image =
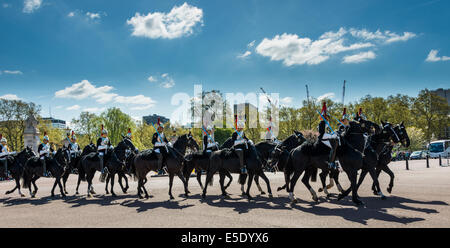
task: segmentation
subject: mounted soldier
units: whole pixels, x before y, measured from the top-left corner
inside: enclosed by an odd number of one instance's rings
[[[10,152],[10,150],[7,144],[7,139],[2,136],[2,134],[0,134],[0,163],[4,165],[5,169],[5,174],[6,178],[8,175],[8,169],[7,156],[13,154],[14,154],[14,152]]]
[[[101,170],[101,179],[102,177],[103,179],[106,174],[104,170],[104,157],[106,154],[108,150],[108,149],[111,145],[110,141],[108,137],[108,132],[104,127],[103,123],[101,126],[101,137],[98,138],[97,143],[97,151],[99,155]]]
[[[203,119],[202,127],[203,139],[203,153],[206,154],[210,155],[212,151],[215,151],[219,149],[218,143],[216,142],[215,141],[214,133],[215,131],[213,121],[214,123],[214,115],[209,107],[207,107],[204,114]]]
[[[159,172],[162,168],[169,151],[168,144],[170,144],[166,137],[164,133],[164,128],[160,121],[160,120],[159,116],[157,120],[157,125],[156,132],[153,134],[152,143],[154,145],[154,149],[153,150],[156,155],[158,159],[158,170]]]
[[[46,160],[49,159],[50,155],[50,154],[53,150],[49,142],[49,138],[47,134],[47,132],[44,132],[43,140],[41,144],[38,147],[38,151],[41,163],[43,167],[43,176],[46,177],[48,176],[47,171],[46,164]]]
[[[70,147],[68,146],[70,146],[72,142],[71,141],[71,133],[69,129],[66,133],[66,138],[62,141],[63,147],[68,148]]]
[[[77,142],[77,138],[74,131],[73,130],[71,134],[70,145],[70,152],[71,158],[77,157],[78,154],[81,154],[81,150]]]
[[[319,136],[317,141],[321,142],[327,146],[331,149],[328,162],[330,170],[331,169],[337,169],[336,162],[335,164],[336,156],[336,152],[339,142],[337,134],[331,130],[333,132],[331,134],[327,132],[327,125],[329,130],[329,118],[327,111],[326,102],[323,102],[323,104],[320,119],[321,120],[318,126]]]
[[[132,139],[132,135],[131,128],[128,128],[128,131],[126,137],[130,139],[131,140]]]
[[[247,169],[244,163],[244,150],[241,148],[244,143],[246,148],[248,148],[248,146],[247,142],[250,140],[246,137],[244,132],[245,120],[238,120],[238,116],[236,114],[235,116],[235,131],[232,135],[233,147],[232,147],[239,158],[240,162],[240,167],[242,175],[243,174],[247,174]]]
[[[338,130],[341,135],[349,126],[349,120],[350,116],[351,115],[347,114],[347,110],[344,106],[342,117],[340,121],[340,125]]]
[[[273,124],[272,119],[273,118],[269,117],[269,125],[266,130],[265,139],[266,142],[270,142],[278,144],[281,143],[273,133]]]

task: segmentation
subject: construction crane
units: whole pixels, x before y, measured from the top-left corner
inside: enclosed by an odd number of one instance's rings
[[[310,99],[309,94],[309,89],[307,84],[305,85],[306,87],[307,98],[308,110],[311,106],[310,107],[309,97]],[[311,129],[311,116],[308,115],[308,128]]]
[[[345,79],[343,85],[342,100],[342,105],[344,105],[345,91],[346,81]]]

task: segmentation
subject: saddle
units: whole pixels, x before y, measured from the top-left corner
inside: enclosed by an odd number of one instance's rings
[[[331,148],[324,144],[323,141],[317,141],[313,143],[309,142],[302,145],[301,146],[301,152],[306,155],[318,156],[323,155],[328,155],[330,152]]]

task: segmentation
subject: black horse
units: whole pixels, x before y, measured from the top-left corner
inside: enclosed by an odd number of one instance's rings
[[[135,149],[134,146],[130,148],[131,141],[123,139],[115,148],[109,147],[104,156],[104,168],[107,172],[107,176],[111,181],[111,195],[116,196],[114,189],[114,183],[115,175],[119,171],[124,170],[125,166],[125,155],[127,149]],[[99,156],[97,152],[92,152],[82,157],[81,162],[85,175],[85,177],[88,183],[87,197],[91,197],[92,183],[96,171],[102,171],[100,160]],[[109,193],[106,187],[106,193]]]
[[[172,193],[173,179],[176,174],[184,184],[185,194],[187,197],[189,193],[187,187],[186,181],[182,174],[182,170],[185,152],[187,147],[194,150],[198,150],[199,146],[191,135],[185,134],[178,137],[178,139],[174,142],[173,147],[167,146],[168,151],[169,150],[167,158],[165,159],[165,163],[169,177],[169,195],[171,200],[174,199]],[[152,150],[147,150],[138,153],[134,158],[134,163],[132,173],[138,178],[138,197],[142,200],[142,192],[144,192],[146,198],[149,198],[148,193],[144,186],[147,181],[146,175],[151,171],[158,172],[158,161],[157,157]],[[164,147],[159,149],[165,149]]]
[[[77,172],[77,174],[80,170],[80,163],[82,155],[83,154],[76,152],[78,153],[71,153],[71,155],[69,158],[68,164],[65,168],[62,177],[63,188],[66,195],[68,192],[66,188],[66,183],[70,174],[74,173],[75,169]],[[71,144],[69,144],[68,149],[71,150]]]
[[[379,155],[378,162],[376,169],[376,172],[377,178],[381,172],[382,171],[386,172],[390,177],[390,181],[387,189],[388,193],[391,193],[394,185],[394,174],[387,165],[391,162],[392,156],[391,158],[391,153],[393,146],[394,145],[387,145],[384,149],[383,147],[381,154]],[[395,143],[399,143],[405,147],[409,147],[410,145],[410,140],[403,122],[399,124],[394,126],[393,129],[395,134],[398,138],[399,142],[395,142]],[[376,194],[375,189],[375,184],[374,186],[373,184],[372,189],[374,192],[374,194]]]
[[[84,158],[89,155],[90,156],[96,156],[97,150],[96,146],[91,141],[91,143],[84,147],[82,152],[78,159],[76,160],[72,160],[69,164],[68,170],[72,171],[72,169],[76,169],[78,174],[78,178],[77,182],[76,193],[74,194],[78,195],[79,193],[79,188],[81,181],[86,181],[86,175],[83,167],[81,162],[83,158]],[[92,186],[90,189],[91,194],[96,194]],[[67,173],[67,178],[70,173],[70,171],[68,175]],[[65,182],[63,181],[63,182],[65,186]]]
[[[68,162],[70,157],[69,150],[63,147],[64,148],[59,148],[54,156],[45,157],[46,163],[46,168],[51,174],[55,179],[55,181],[51,191],[51,196],[54,197],[55,196],[54,191],[57,184],[60,189],[61,196],[64,197],[66,196],[61,183],[61,179],[64,172],[64,168],[68,165]],[[31,197],[34,198],[38,190],[36,183],[37,180],[44,175],[44,170],[43,165],[39,157],[33,157],[28,159],[25,165],[25,168],[23,176],[23,187],[29,189]],[[31,184],[35,187],[32,193]]]
[[[269,180],[265,175],[263,169],[263,165],[258,156],[255,146],[248,142],[249,143],[239,145],[232,149],[226,148],[212,153],[206,179],[205,186],[203,190],[202,198],[206,198],[207,187],[216,172],[219,172],[222,196],[227,197],[227,194],[224,183],[227,171],[230,173],[237,173],[241,175],[239,181],[243,195],[247,196],[249,200],[252,199],[249,193],[254,176],[257,175],[261,176],[267,185],[269,197],[272,197],[272,193]],[[242,177],[239,159],[234,150],[235,148],[244,150],[244,159],[248,172],[248,182],[247,191],[244,190],[245,177]]]
[[[321,142],[318,141],[314,143],[307,142],[296,148],[291,151],[285,170],[286,189],[293,204],[297,202],[294,196],[293,192],[296,182],[301,175],[305,170],[305,174],[302,179],[303,183],[311,193],[313,200],[317,202],[318,198],[316,193],[309,183],[310,176],[314,182],[319,167],[323,171],[329,171],[327,160],[329,156],[330,148]],[[358,205],[362,204],[358,197],[356,185],[357,171],[363,167],[363,155],[365,143],[364,133],[368,132],[368,127],[363,127],[358,123],[353,121],[349,123],[349,127],[345,133],[339,138],[341,144],[337,149],[337,157],[344,171],[346,172],[352,186],[352,190],[353,202]],[[325,178],[321,177],[324,193],[326,188],[325,182]],[[333,179],[337,182],[337,177]]]
[[[382,127],[370,121],[362,119],[357,113],[355,120],[364,125],[370,129],[375,131],[371,134],[367,134],[367,139],[366,146],[364,150],[364,155],[362,171],[357,184],[357,190],[362,183],[368,172],[370,174],[373,180],[374,190],[374,194],[381,196],[382,199],[386,199],[381,190],[376,172],[377,167],[380,155],[386,151],[386,148],[390,146],[391,142],[400,142],[399,138],[394,130],[392,125],[389,123],[382,122]],[[338,201],[350,193],[351,188],[349,188],[340,195],[339,194]]]
[[[23,176],[25,163],[26,163],[28,159],[36,155],[32,149],[32,148],[27,146],[26,148],[25,148],[20,152],[16,154],[12,155],[10,155],[6,157],[8,165],[8,171],[12,177],[15,181],[15,187],[12,189],[6,192],[5,194],[9,194],[13,193],[16,189],[18,189],[19,195],[22,197],[26,196],[21,192],[20,180]],[[0,176],[7,178],[5,177],[7,176],[2,174],[5,172],[5,168],[0,167]]]

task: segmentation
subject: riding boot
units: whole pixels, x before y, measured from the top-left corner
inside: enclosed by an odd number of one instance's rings
[[[46,158],[44,157],[45,158],[41,159],[43,167],[43,176],[46,177],[47,175],[46,162]]]
[[[239,158],[240,164],[241,173],[243,174],[247,174],[247,170],[244,164],[244,151],[241,149],[237,149],[235,150]]]
[[[337,169],[337,167],[335,162],[336,158],[336,149],[337,151],[338,141],[335,139],[329,139],[330,143],[332,146],[332,148],[330,152],[329,159],[329,168],[332,169]]]
[[[100,162],[101,174],[99,180],[101,182],[105,182],[106,176],[104,165],[104,160],[103,156],[99,156]]]
[[[156,153],[158,160],[158,171],[157,169],[158,173],[159,173],[162,168],[163,160],[163,155],[160,153]]]

